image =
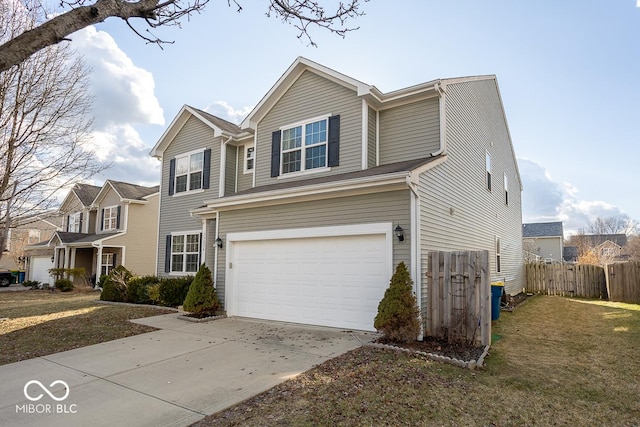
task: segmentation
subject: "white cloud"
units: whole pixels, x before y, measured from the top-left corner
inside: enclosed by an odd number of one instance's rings
[[[528,159],[518,158],[518,164],[524,188],[522,195],[523,222],[537,222],[562,221],[565,234],[574,234],[582,229],[586,229],[590,223],[598,217],[618,216],[624,213],[619,207],[603,201],[580,200],[578,188],[570,184],[555,181],[542,165]]]
[[[251,111],[255,107],[251,106],[246,106],[241,109],[237,110],[232,107],[233,106],[228,105],[226,101],[216,101],[212,104],[211,104],[205,108],[205,111],[219,117],[229,121],[233,123],[239,124]]]

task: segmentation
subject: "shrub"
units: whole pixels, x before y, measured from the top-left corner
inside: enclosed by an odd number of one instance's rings
[[[176,307],[183,304],[184,301],[189,290],[190,285],[195,277],[191,276],[185,276],[187,277],[171,278],[164,278],[161,280],[158,292],[159,296],[160,304],[165,306]]]
[[[183,309],[186,311],[198,314],[215,314],[215,312],[220,306],[216,292],[213,286],[213,281],[211,272],[205,264],[202,264],[199,269],[191,285],[184,301]]]
[[[121,302],[125,302],[125,294],[124,289],[119,286],[114,282],[107,278],[104,281],[102,278],[100,283],[102,288],[102,291],[100,295],[100,300],[106,301]]]
[[[39,289],[41,282],[33,280],[26,280],[21,284],[25,287],[29,287],[32,289]]]
[[[160,295],[160,282],[150,284],[147,289],[147,293],[151,303],[155,305],[161,304]]]
[[[149,295],[149,287],[154,284],[158,283],[159,279],[154,276],[143,276],[141,277],[132,277],[127,283],[127,301],[129,302],[141,304],[148,304],[153,302]]]
[[[416,298],[413,294],[413,282],[405,264],[402,261],[397,267],[391,279],[389,288],[386,290],[383,298],[379,304],[377,316],[374,321],[374,327],[383,333],[385,338],[392,341],[408,343],[415,340],[419,334],[419,322],[418,318],[419,312],[417,305]]]
[[[61,291],[62,292],[68,292],[73,290],[74,286],[70,279],[57,279],[54,284],[55,288]]]

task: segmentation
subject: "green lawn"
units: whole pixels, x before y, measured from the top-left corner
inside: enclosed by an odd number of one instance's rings
[[[640,426],[640,306],[556,297],[537,296],[530,299],[512,313],[503,312],[493,328],[494,336],[499,337],[492,347],[484,369],[471,371],[397,352],[364,347],[332,360],[235,407],[206,418],[198,426],[236,425],[241,426],[357,425],[502,426],[566,425],[571,426]]]

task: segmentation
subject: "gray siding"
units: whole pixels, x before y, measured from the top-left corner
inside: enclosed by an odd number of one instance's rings
[[[391,222],[395,225],[400,223],[405,231],[405,242],[400,242],[394,237],[393,261],[395,266],[402,260],[410,267],[410,196],[408,190],[388,192],[333,199],[311,201],[307,202],[223,212],[220,215],[219,234],[224,241],[227,233],[235,232],[256,231],[357,224],[383,222]],[[221,250],[218,256],[218,265],[217,288],[222,301],[224,301],[226,250]]]
[[[421,227],[422,278],[426,270],[426,253],[430,250],[490,250],[491,279],[506,281],[505,290],[510,294],[519,293],[523,288],[521,189],[506,122],[494,79],[448,85],[447,89],[446,106],[446,144],[447,160],[442,164],[422,174],[419,183]],[[492,192],[486,189],[485,154],[486,150],[492,155]],[[501,240],[501,272],[496,272],[495,241],[497,235]],[[509,182],[509,205],[504,204],[503,175],[506,171]]]
[[[439,103],[437,98],[432,98],[381,111],[380,116],[380,164],[386,164],[425,157],[438,150],[440,138],[439,119]]]
[[[166,246],[166,235],[179,231],[202,230],[202,221],[192,218],[189,213],[190,210],[202,206],[204,201],[217,198],[219,194],[220,139],[213,137],[213,130],[194,117],[190,117],[173,141],[167,148],[163,154],[159,227],[158,234],[158,250],[157,271],[159,275],[164,275],[164,266]],[[212,149],[211,162],[210,188],[201,192],[168,196],[170,160],[184,153],[207,148]]]
[[[270,177],[271,149],[271,137],[273,131],[277,131],[280,127],[327,114],[340,115],[340,166],[332,168],[330,174],[349,172],[361,169],[362,161],[361,152],[362,148],[361,127],[362,101],[357,97],[355,92],[309,71],[305,71],[281,98],[258,125],[258,135],[256,151],[256,186],[272,184],[278,181]],[[309,179],[305,175],[298,177],[289,177],[288,180]]]
[[[244,165],[246,154],[246,150],[244,145],[238,147],[238,164],[237,168],[238,172],[238,191],[242,191],[251,188],[253,184],[253,173],[244,173]],[[253,145],[252,143],[248,145]]]
[[[369,168],[376,166],[376,125],[377,115],[375,110],[371,108],[368,108],[368,151],[367,155]]]

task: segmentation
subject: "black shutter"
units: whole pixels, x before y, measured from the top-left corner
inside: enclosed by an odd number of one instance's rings
[[[105,210],[103,209],[102,208],[101,213],[100,230],[102,231],[104,228],[104,220]]]
[[[169,188],[168,193],[170,196],[174,194],[175,176],[176,163],[176,159],[175,158],[170,160],[169,182]]]
[[[68,215],[67,218],[67,224],[66,231],[69,232],[70,230],[70,215]]]
[[[114,269],[117,265],[117,261],[116,260],[117,254],[115,253],[113,253],[112,260],[112,266]]]
[[[116,227],[116,229],[120,229],[120,225],[121,211],[121,206],[118,206],[117,209]]]
[[[203,255],[203,250],[202,239],[203,235],[204,234],[200,233],[199,238],[199,250],[198,269],[203,262],[204,264]]]
[[[203,189],[210,189],[210,180],[211,158],[211,149],[207,149],[204,151],[203,168]],[[226,149],[223,145],[221,149]]]
[[[329,128],[328,133],[328,167],[339,166],[339,149],[340,127],[340,115],[336,115],[328,118],[328,123]]]
[[[166,237],[165,258],[165,270],[164,268],[165,273],[170,273],[171,261],[171,244],[172,242],[171,235],[167,235]]]
[[[79,222],[79,232],[82,232],[83,228],[82,225],[83,227],[83,214],[81,211],[79,217],[80,217]]]
[[[276,131],[272,133],[271,161],[271,177],[275,177],[279,176],[280,172],[280,158],[281,136],[281,131]]]

